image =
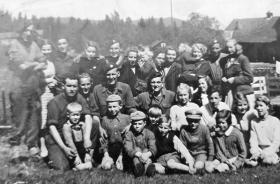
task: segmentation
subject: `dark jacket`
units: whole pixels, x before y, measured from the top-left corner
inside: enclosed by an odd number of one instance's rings
[[[174,62],[171,66],[168,72],[165,76],[165,86],[167,90],[172,90],[170,91],[176,92],[177,82],[179,76],[182,72],[182,66],[179,64]]]

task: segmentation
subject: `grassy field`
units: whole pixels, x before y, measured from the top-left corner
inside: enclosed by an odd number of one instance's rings
[[[34,159],[27,159],[26,157],[22,157],[19,159],[13,159],[19,151],[21,155],[25,155],[26,147],[22,145],[15,147],[11,147],[7,142],[8,137],[12,134],[8,131],[2,131],[0,134],[0,184],[15,184],[13,183],[22,184],[74,184],[107,183],[114,183],[118,184],[125,183],[163,183],[176,184],[181,183],[210,184],[214,183],[221,184],[234,184],[238,183],[251,184],[259,184],[263,183],[270,184],[280,183],[280,164],[273,166],[259,166],[255,168],[245,168],[241,169],[236,172],[206,174],[202,176],[198,175],[181,174],[161,175],[157,175],[152,178],[144,177],[140,177],[135,179],[133,175],[127,173],[123,173],[114,169],[110,171],[105,171],[95,168],[90,171],[72,171],[62,172],[49,169],[43,161]]]

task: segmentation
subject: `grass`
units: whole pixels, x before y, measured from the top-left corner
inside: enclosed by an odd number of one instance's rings
[[[0,184],[34,184],[81,184],[100,183],[104,184],[109,183],[125,184],[134,183],[157,183],[177,184],[181,183],[210,184],[214,183],[221,184],[234,184],[238,183],[251,184],[259,184],[263,183],[270,184],[280,183],[280,164],[273,166],[258,166],[254,168],[242,168],[236,172],[218,173],[206,174],[202,176],[198,175],[181,174],[157,175],[152,178],[144,177],[135,178],[131,174],[118,171],[115,169],[108,171],[95,168],[90,171],[67,171],[65,172],[49,169],[45,163],[41,160],[28,159],[24,160],[13,160],[14,153],[20,149],[21,154],[24,154],[26,150],[25,146],[11,147],[7,142],[8,137],[13,133],[9,131],[2,132],[0,134]]]

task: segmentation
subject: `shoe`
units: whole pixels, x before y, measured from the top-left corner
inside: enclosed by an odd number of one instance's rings
[[[154,164],[149,164],[146,171],[146,175],[149,177],[153,177],[156,173],[156,169]]]
[[[13,146],[20,145],[21,141],[21,136],[20,135],[16,135],[10,138],[9,139],[8,141],[11,146]]]
[[[145,169],[144,164],[140,163],[139,163],[135,165],[133,171],[133,172],[135,176],[136,177],[143,176],[145,171]]]

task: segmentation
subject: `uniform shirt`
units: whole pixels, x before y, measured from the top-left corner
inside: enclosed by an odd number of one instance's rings
[[[251,136],[250,141],[250,145],[251,147],[250,152],[253,154],[258,153],[260,149],[269,148],[270,148],[273,153],[277,152],[279,150],[280,142],[280,124],[279,119],[273,116],[269,115],[268,117],[264,119],[256,118],[251,121],[251,129],[250,134]]]
[[[200,107],[196,104],[191,102],[188,102],[185,106],[177,105],[173,105],[170,110],[170,114],[172,130],[177,130],[179,131],[182,125],[188,125],[185,114],[185,112],[192,109],[196,109]]]
[[[220,136],[216,136],[214,139],[214,143],[216,152],[216,158],[217,158],[222,162],[224,162],[234,157],[237,157],[236,161],[233,164],[238,168],[243,165],[245,159],[247,155],[247,152],[244,139],[242,134],[239,129],[232,127],[234,126],[230,126],[228,130],[226,131],[224,135]]]
[[[148,92],[144,92],[140,94],[136,97],[136,101],[138,108],[145,112],[147,112],[149,108],[152,104],[157,104],[163,109],[163,113],[167,113],[165,112],[173,105],[175,98],[175,93],[171,91],[164,89],[162,89],[161,95],[157,96],[158,97],[153,96]]]
[[[136,148],[141,149],[141,151],[142,151],[146,150],[151,152],[153,156],[155,156],[157,152],[155,140],[155,136],[153,132],[152,132],[146,128],[144,128],[142,132],[138,133],[137,133],[133,131],[133,127],[131,127],[129,131],[126,134],[124,142],[124,147],[129,157],[133,158],[138,151]]]
[[[214,149],[213,142],[208,129],[206,126],[200,123],[200,124],[197,129],[193,131],[191,130],[186,126],[180,130],[180,139],[187,148],[192,155],[195,156],[199,154],[207,154],[208,156],[208,160],[212,160],[214,155]]]
[[[107,106],[106,100],[108,96],[112,94],[116,94],[120,96],[122,100],[123,105],[123,109],[125,112],[130,111],[131,111],[131,109],[135,108],[135,102],[132,94],[131,89],[128,84],[123,83],[121,82],[117,82],[115,88],[113,92],[109,91],[107,87],[105,85],[101,84],[98,85],[94,87],[93,92],[93,96],[95,97],[91,100],[94,100],[92,104],[94,105],[92,108],[93,113],[98,114],[99,112],[101,117],[106,116]]]
[[[121,143],[123,142],[123,138],[122,135],[125,128],[126,127],[130,124],[130,117],[127,115],[126,115],[119,113],[116,117],[112,118],[108,117],[109,116],[104,116],[101,122],[101,125],[105,130],[107,132],[108,138],[107,144],[104,147],[105,152],[111,144],[117,143]]]
[[[48,103],[48,108],[47,106],[48,111],[47,118],[47,126],[54,125],[57,129],[61,136],[62,134],[62,132],[63,124],[67,122],[67,105],[72,102],[76,102],[82,105],[82,115],[90,115],[90,112],[89,107],[85,99],[79,94],[73,99],[68,98],[65,94],[66,93],[62,93],[56,96]]]

